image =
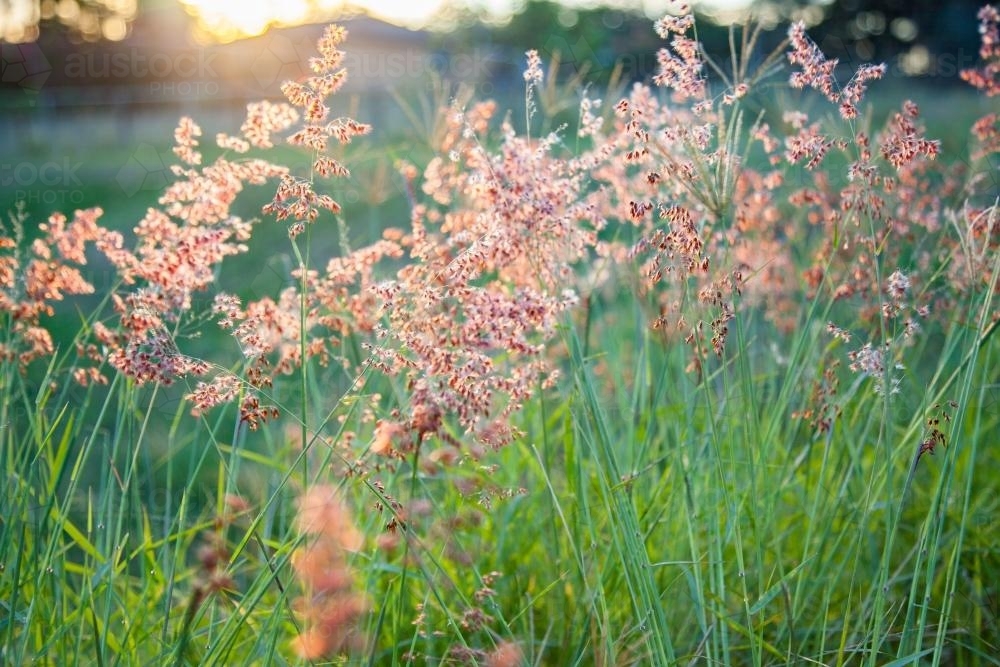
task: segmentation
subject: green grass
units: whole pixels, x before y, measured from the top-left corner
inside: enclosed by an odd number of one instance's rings
[[[345,445],[342,431],[372,429],[362,416],[367,399],[378,392],[383,412],[405,402],[407,387],[368,371],[360,377],[309,362],[270,394],[286,411],[282,421],[248,432],[231,406],[194,418],[182,396],[194,386],[140,387],[118,374],[107,388],[51,383],[77,362],[73,341],[86,336],[95,318],[109,316],[96,298],[83,309],[62,308],[56,320],[58,351],[22,373],[13,359],[0,360],[0,663],[78,665],[300,665],[289,643],[303,628],[292,556],[303,541],[296,527],[296,498],[311,484],[334,479],[352,509],[365,545],[348,559],[368,606],[358,629],[365,647],[333,664],[484,664],[486,654],[509,640],[529,665],[917,665],[1000,665],[1000,543],[996,435],[1000,430],[1000,347],[993,290],[969,289],[945,319],[906,349],[900,394],[877,394],[873,379],[834,369],[841,383],[829,396],[834,428],[817,433],[799,413],[815,405],[809,391],[848,351],[823,330],[832,314],[851,316],[824,291],[800,304],[793,332],[778,332],[758,308],[739,309],[724,355],[701,358],[702,374],[687,372],[691,349],[650,329],[652,301],[636,289],[635,266],[621,265],[609,290],[563,321],[550,350],[563,375],[556,389],[537,393],[515,417],[525,435],[509,446],[474,457],[470,442],[455,465],[428,466],[410,456],[356,475],[342,474],[356,456],[371,461],[364,444]],[[297,260],[281,226],[267,221],[248,255],[223,265],[219,288],[275,291]],[[406,223],[405,198],[399,190],[378,210],[363,197],[345,211],[355,245],[369,241],[381,227]],[[210,333],[186,349],[238,362],[233,341]],[[312,231],[306,257],[329,255],[341,245],[334,231]],[[151,202],[139,197],[108,214],[126,230]],[[916,454],[934,416],[947,442],[919,459]],[[394,549],[376,546],[390,523],[400,523]],[[205,566],[205,548],[224,544],[218,568]],[[96,203],[120,199],[110,185],[88,193]],[[243,205],[254,210],[270,194],[250,192]],[[351,340],[345,354],[362,363],[361,340]],[[13,316],[4,312],[2,341],[12,338]],[[987,286],[1000,274],[1000,256],[995,256]],[[236,511],[226,499],[245,498],[248,508]],[[251,283],[273,264],[275,278]],[[359,163],[378,148],[357,148]],[[393,143],[388,154],[413,153]]]
[[[487,649],[504,637],[521,643],[528,664],[640,663],[802,664],[809,658],[828,664],[995,664],[998,633],[995,572],[1000,558],[995,528],[997,455],[990,434],[998,431],[996,338],[979,345],[975,331],[954,328],[943,341],[937,379],[886,402],[863,383],[841,398],[843,412],[833,432],[817,438],[790,415],[802,401],[800,388],[824,351],[818,338],[801,336],[789,347],[789,363],[777,366],[751,323],[739,328],[736,349],[700,383],[683,373],[684,355],[660,344],[611,302],[599,315],[617,322],[585,350],[571,325],[563,337],[570,352],[564,391],[535,400],[523,413],[524,440],[484,459],[434,473],[414,473],[407,463],[380,478],[399,500],[429,500],[430,512],[412,523],[411,563],[367,547],[352,562],[373,605],[365,627],[375,665],[413,653],[434,664],[455,644]],[[198,424],[183,411],[157,410],[159,390],[138,392],[119,377],[106,395],[33,393],[8,366],[3,412],[2,647],[9,664],[281,664],[293,662],[285,646],[294,629],[288,559],[296,538],[289,521],[289,501],[301,477],[294,451],[273,428],[251,447],[250,438],[228,440],[225,415]],[[232,549],[228,565],[235,587],[195,604],[200,576],[192,554],[207,535],[219,531]],[[947,430],[948,446],[913,467],[914,447],[931,406],[949,397],[961,405]],[[378,536],[387,515],[373,512],[374,492],[356,479],[344,486],[357,507],[363,534]],[[249,514],[220,523],[225,493],[240,493],[254,504]],[[487,630],[463,632],[461,614],[478,605],[491,617]],[[485,574],[501,572],[485,605],[472,600]],[[421,603],[427,632],[411,624]]]

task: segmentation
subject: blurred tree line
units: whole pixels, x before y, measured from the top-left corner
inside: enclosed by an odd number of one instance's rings
[[[760,50],[769,50],[783,39],[789,21],[804,20],[813,38],[830,58],[839,58],[846,68],[866,62],[886,62],[891,76],[918,76],[939,83],[960,85],[958,72],[977,63],[979,40],[976,13],[985,0],[952,0],[948,3],[929,0],[838,0],[833,2],[802,0],[755,0],[750,10],[755,18],[774,31],[761,41]],[[450,10],[444,22],[462,29],[438,33],[436,41],[442,49],[471,48],[487,46],[508,53],[516,67],[522,66],[524,48],[537,48],[546,61],[559,57],[561,76],[586,71],[587,79],[597,84],[606,84],[618,67],[623,80],[649,79],[656,71],[656,52],[664,44],[653,31],[650,18],[639,13],[615,8],[570,8],[551,0],[530,0],[504,25],[491,25],[488,17],[467,8]],[[707,52],[728,63],[728,29],[721,14],[701,13],[697,33]]]

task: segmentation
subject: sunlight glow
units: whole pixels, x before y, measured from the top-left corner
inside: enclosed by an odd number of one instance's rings
[[[137,0],[0,0],[0,41],[17,43],[33,41],[38,38],[40,20],[57,21],[85,40],[96,41],[103,39],[113,41],[121,40],[127,35],[128,23],[135,18],[137,11]]]
[[[272,0],[180,0],[200,23],[203,38],[226,41],[260,34],[272,26],[287,26],[313,22],[334,20],[343,15],[362,13],[399,25],[417,29],[426,27],[436,14],[447,5],[455,4],[456,0],[284,0],[278,2]],[[568,7],[592,7],[597,4],[641,10],[651,18],[662,16],[671,6],[671,0],[604,0],[603,4],[590,0],[561,0]],[[497,16],[508,16],[522,4],[524,0],[465,0],[461,4],[484,9]],[[751,0],[705,0],[696,4],[723,12],[745,9]]]
[[[317,21],[330,20],[338,15],[363,13],[397,24],[416,28],[422,27],[448,0],[356,0],[350,3],[339,0],[285,0],[278,2],[271,0],[181,0],[191,14],[197,18],[207,36],[223,41],[260,34],[272,26],[288,26]]]
[[[294,24],[303,22],[309,19],[312,8],[309,3],[293,0],[277,3],[266,0],[245,0],[238,2],[231,0],[182,0],[189,12],[197,18],[205,30],[214,37],[227,41],[239,36],[251,36],[263,33],[270,25]]]
[[[273,26],[287,26],[335,20],[345,16],[363,13],[394,24],[416,29],[425,28],[443,8],[452,4],[462,4],[486,11],[501,22],[522,6],[524,0],[178,0],[198,22],[197,37],[202,41],[228,41],[258,35]],[[128,33],[128,25],[137,13],[137,0],[0,0],[0,40],[18,42],[37,39],[39,19],[55,19],[78,30],[87,39],[122,40]],[[560,0],[567,7],[593,7],[599,4],[626,9],[641,9],[649,18],[657,18],[668,11],[672,0]],[[717,16],[737,16],[752,0],[695,0],[695,5],[700,5]]]

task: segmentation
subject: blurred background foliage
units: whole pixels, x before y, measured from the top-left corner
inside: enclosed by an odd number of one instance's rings
[[[217,133],[238,129],[248,100],[281,99],[280,82],[300,77],[323,24],[342,21],[351,33],[346,45],[350,81],[334,112],[372,123],[375,131],[342,156],[352,176],[330,182],[330,193],[344,208],[346,240],[331,231],[314,244],[316,259],[324,261],[342,246],[369,243],[385,226],[406,226],[410,202],[397,168],[405,162],[422,168],[434,153],[442,108],[461,96],[459,82],[469,91],[465,99],[496,99],[520,129],[524,122],[524,50],[535,47],[561,83],[557,107],[543,107],[535,130],[547,131],[567,122],[571,138],[580,94],[606,98],[609,106],[631,81],[648,81],[656,71],[656,52],[664,46],[651,24],[670,4],[663,0],[618,1],[616,6],[513,0],[486,8],[482,1],[446,2],[423,19],[396,20],[389,9],[421,4],[420,0],[346,6],[338,0],[289,0],[282,19],[274,3],[201,0],[0,0],[0,156],[0,216],[22,205],[34,225],[56,212],[102,205],[105,224],[127,233],[155,202],[171,174],[173,130],[180,115],[190,115],[203,126],[206,143]],[[977,9],[981,1],[884,0],[823,2],[758,0],[735,8],[696,3],[698,37],[712,57],[728,64],[729,26],[750,16],[772,30],[762,37],[756,55],[761,58],[783,40],[788,22],[801,19],[829,58],[840,58],[842,84],[861,62],[883,61],[890,65],[886,79],[871,89],[875,127],[907,96],[920,103],[930,136],[941,138],[943,155],[964,156],[970,126],[990,105],[961,81],[958,72],[978,61]],[[255,275],[250,288],[257,296],[277,288],[289,258],[276,255],[274,270],[237,266],[235,276]],[[255,187],[238,203],[236,213],[253,219],[273,193],[273,186]],[[265,221],[258,230],[258,242],[287,249],[284,226]],[[217,22],[227,11],[248,20],[261,8],[255,36]],[[784,99],[770,99],[764,91],[751,100],[761,110],[779,112]],[[271,159],[302,168],[309,160],[285,149]],[[99,291],[110,286],[97,270],[91,278]],[[68,326],[77,314],[66,312]]]
[[[541,48],[586,62],[600,76],[608,76],[619,59],[636,65],[625,73],[635,79],[647,78],[656,66],[652,55],[661,44],[649,27],[649,20],[667,11],[670,2],[651,0],[619,0],[615,2],[560,2],[552,0],[446,0],[442,2],[414,2],[413,6],[430,8],[418,15],[402,11],[403,2],[343,2],[339,0],[298,0],[261,12],[259,2],[229,3],[212,0],[0,0],[0,41],[12,43],[36,41],[43,32],[64,29],[74,42],[125,40],[151,13],[159,17],[164,9],[182,7],[192,18],[200,41],[251,36],[270,27],[286,27],[305,23],[337,21],[366,13],[392,23],[430,32],[438,46],[454,49],[486,45],[516,49]],[[943,3],[923,0],[715,0],[724,4],[694,2],[696,11],[704,19],[699,26],[700,36],[710,53],[723,53],[727,48],[725,25],[742,22],[748,14],[771,29],[793,20],[803,20],[828,55],[849,62],[900,60],[903,71],[911,75],[955,80],[955,67],[969,67],[975,62],[978,40],[975,13],[985,0],[952,0]],[[242,13],[260,17],[256,22],[224,23]],[[941,56],[952,55],[951,67],[942,67]]]
[[[433,5],[437,0],[354,0],[291,0],[284,2],[205,0],[0,0],[0,154],[4,155],[0,192],[0,214],[21,203],[35,222],[54,212],[103,205],[110,225],[126,230],[153,204],[169,177],[173,129],[180,115],[190,115],[203,125],[206,138],[239,127],[247,101],[281,99],[280,82],[304,76],[306,60],[324,23],[342,21],[352,32],[346,46],[350,79],[338,111],[374,125],[371,139],[351,148],[351,178],[332,186],[360,243],[380,226],[406,221],[406,192],[396,167],[407,161],[421,167],[433,153],[441,108],[459,96],[459,82],[477,99],[493,98],[523,124],[524,50],[535,47],[563,85],[559,108],[542,106],[553,117],[543,131],[576,120],[576,103],[582,93],[612,101],[632,81],[649,81],[657,70],[656,52],[665,45],[652,29],[652,20],[668,10],[668,0],[619,0],[602,4],[543,0],[441,0],[434,11],[419,17],[406,10]],[[972,119],[980,117],[988,105],[961,81],[958,73],[978,61],[977,0],[865,0],[718,0],[696,4],[698,38],[711,56],[727,66],[730,25],[751,17],[771,30],[761,38],[756,55],[761,58],[783,39],[789,21],[802,20],[828,57],[839,59],[842,84],[861,62],[887,62],[888,76],[871,90],[875,102],[882,94],[891,105],[874,104],[885,115],[906,95],[921,104],[929,135],[942,138],[944,154],[963,155]],[[782,105],[763,94],[760,107]],[[254,206],[268,194],[248,198]]]

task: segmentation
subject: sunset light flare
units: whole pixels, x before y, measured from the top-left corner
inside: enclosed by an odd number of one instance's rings
[[[202,41],[227,41],[261,34],[271,27],[335,20],[354,14],[363,14],[398,25],[414,29],[432,28],[435,16],[450,6],[464,6],[484,11],[496,17],[507,17],[520,10],[522,4],[516,0],[411,0],[355,0],[351,3],[340,0],[288,0],[279,4],[268,0],[179,0],[199,23],[199,36]],[[636,0],[629,3],[607,2],[611,6],[642,12],[652,19],[669,12],[671,0]],[[747,7],[750,0],[709,0],[698,4],[709,10],[729,12]],[[569,8],[591,8],[594,3],[584,0],[565,0],[562,4]]]
[[[491,21],[502,24],[524,8],[525,0],[290,0],[278,3],[267,0],[176,0],[196,22],[195,35],[199,42],[228,42],[262,34],[272,27],[284,27],[341,20],[356,15],[366,15],[409,29],[446,28],[434,23],[449,9],[464,7],[491,17]],[[137,0],[7,0],[0,3],[0,41],[29,42],[38,38],[41,21],[54,20],[74,29],[87,41],[119,41],[128,36],[130,24],[138,14]],[[643,0],[595,2],[591,0],[563,0],[559,3],[569,9],[587,9],[601,4],[621,10],[640,12],[652,20],[670,11],[672,0]],[[705,0],[693,3],[721,21],[733,20],[750,4],[750,0]]]
[[[416,28],[422,27],[445,5],[447,0],[363,0],[347,3],[340,0],[294,0],[278,3],[267,0],[247,0],[241,3],[230,0],[180,0],[188,12],[198,20],[202,38],[227,41],[261,34],[271,27],[300,25],[306,23],[325,21],[355,14],[365,14],[399,25]]]

